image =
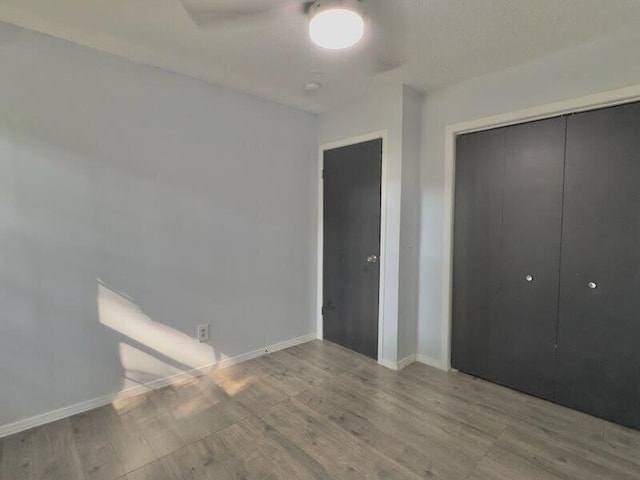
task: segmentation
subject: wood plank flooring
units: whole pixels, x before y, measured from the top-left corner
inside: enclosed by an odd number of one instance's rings
[[[395,373],[366,358],[327,342],[314,341],[196,378],[0,440],[0,480],[105,480],[306,479],[563,480],[640,480],[640,433],[458,373],[446,373],[417,363]]]

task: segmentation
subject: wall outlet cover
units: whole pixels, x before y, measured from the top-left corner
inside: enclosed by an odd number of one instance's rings
[[[202,324],[204,325],[199,325],[197,328],[197,338],[200,343],[203,343],[209,340],[209,325],[207,324]]]

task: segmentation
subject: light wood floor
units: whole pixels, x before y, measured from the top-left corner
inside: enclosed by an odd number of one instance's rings
[[[418,363],[394,373],[363,357],[326,342],[314,341],[137,397],[0,440],[0,480],[86,480],[317,479],[466,479],[475,480],[640,479],[640,433],[460,374],[445,373]]]

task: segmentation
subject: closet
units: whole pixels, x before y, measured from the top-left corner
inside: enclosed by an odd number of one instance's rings
[[[452,316],[452,366],[461,371],[640,430],[640,103],[635,103],[462,135],[457,137]]]

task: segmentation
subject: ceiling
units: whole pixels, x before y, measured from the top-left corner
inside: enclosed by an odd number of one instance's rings
[[[178,0],[0,0],[0,20],[125,57],[135,62],[156,66],[254,94],[307,110],[318,112],[329,110],[380,85],[402,82],[425,91],[525,62],[547,54],[629,29],[638,28],[640,17],[640,0],[364,0],[368,37],[360,44],[346,51],[326,51],[312,45],[307,35],[307,20],[296,3],[290,8],[292,0],[198,0],[202,3],[283,6],[271,15],[226,19],[203,29],[196,25]],[[382,59],[371,52],[377,41],[394,54],[394,63],[384,58],[387,72],[374,74]],[[322,83],[322,89],[312,96],[303,92],[303,84],[312,79]]]

